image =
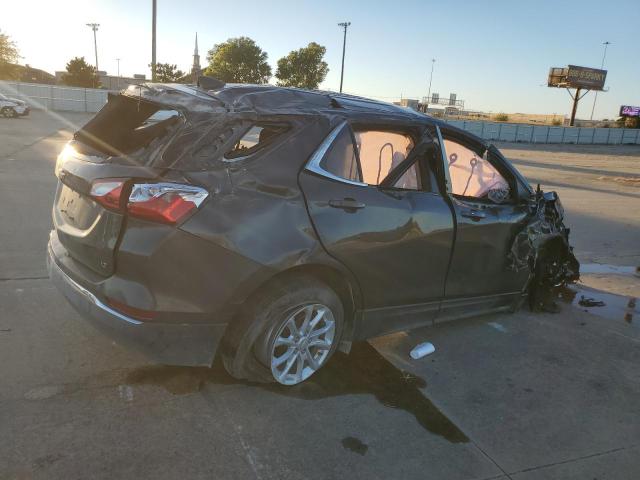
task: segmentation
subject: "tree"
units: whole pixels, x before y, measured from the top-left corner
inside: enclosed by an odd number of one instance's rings
[[[251,39],[247,37],[229,38],[226,42],[214,46],[208,53],[207,58],[209,64],[205,71],[205,75],[211,76],[228,83],[253,83],[258,84],[267,83],[271,75],[271,68],[267,61],[268,55]]]
[[[278,78],[278,85],[311,89],[317,89],[319,85],[325,78],[329,70],[328,65],[323,59],[326,48],[314,42],[310,42],[307,47],[303,47],[296,51],[292,51],[285,57],[279,59],[277,65],[276,78]]]
[[[86,63],[84,57],[75,57],[66,64],[66,69],[67,73],[63,74],[62,80],[65,85],[78,87],[93,88],[97,88],[99,85],[99,81],[94,67]]]
[[[156,78],[158,82],[163,83],[174,83],[179,82],[181,78],[185,76],[184,72],[177,69],[177,65],[173,64],[165,63],[156,63]]]
[[[18,73],[15,65],[20,57],[16,44],[12,41],[8,35],[4,34],[0,31],[0,79],[6,79],[8,80],[15,79]]]

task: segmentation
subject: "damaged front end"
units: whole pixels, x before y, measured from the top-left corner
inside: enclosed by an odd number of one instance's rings
[[[530,205],[531,213],[528,221],[524,227],[515,237],[509,255],[510,267],[516,271],[527,268],[530,273],[527,285],[529,293],[529,303],[531,310],[557,312],[558,308],[554,300],[558,289],[579,279],[579,263],[573,252],[573,248],[569,243],[569,237],[570,229],[563,224],[564,210],[556,192],[541,192],[539,185]]]

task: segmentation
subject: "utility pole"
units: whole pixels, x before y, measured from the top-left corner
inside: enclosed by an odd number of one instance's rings
[[[607,47],[612,43],[608,41],[604,41],[606,42],[603,42],[604,47],[604,51],[602,59],[601,67],[601,71],[603,69],[605,61],[607,51]],[[594,98],[590,120],[593,120],[593,117],[596,103],[598,94],[598,91],[596,91],[594,97]]]
[[[117,76],[118,80],[117,81],[117,87],[119,90],[120,86],[120,58],[116,58],[117,64]]]
[[[97,44],[97,40],[96,33],[100,24],[96,23],[87,23],[86,25],[90,27],[93,31],[94,41],[95,63],[96,73],[96,75],[99,69],[98,62]]]
[[[580,98],[580,94],[581,90],[580,88],[577,88],[574,95],[573,100],[574,100],[573,105],[570,121],[570,126],[574,127],[575,118],[577,110],[578,102]]]
[[[341,70],[340,87],[340,93],[342,93],[343,85],[344,65],[345,57],[346,41],[347,29],[351,24],[351,22],[343,22],[337,24],[344,29],[343,45],[342,58],[342,66]]]
[[[425,113],[427,113],[429,103],[431,99],[431,91],[433,75],[434,68],[435,62],[435,58],[432,58],[432,66],[430,75],[430,79],[426,104],[425,107]]]
[[[152,0],[152,58],[151,62],[152,74],[152,81],[155,82],[156,80],[156,28],[157,6],[157,0]]]

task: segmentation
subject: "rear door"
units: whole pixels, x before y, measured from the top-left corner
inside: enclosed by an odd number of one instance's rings
[[[511,266],[508,255],[514,238],[527,216],[527,206],[518,201],[518,181],[498,156],[486,150],[485,146],[473,138],[458,131],[440,127],[443,140],[444,160],[448,175],[448,182],[457,223],[456,239],[446,285],[442,316],[462,314],[478,310],[470,307],[495,307],[509,301],[509,297],[520,294],[528,278],[528,272],[523,270],[516,272]]]
[[[326,250],[352,270],[360,282],[365,310],[358,336],[365,337],[427,323],[435,317],[444,291],[444,284],[453,238],[453,221],[450,209],[443,197],[433,188],[427,170],[427,156],[434,156],[435,146],[430,136],[423,137],[418,148],[413,148],[417,140],[405,132],[385,130],[380,128],[360,129],[356,132],[345,122],[334,129],[312,157],[300,176],[300,181],[314,225]]]

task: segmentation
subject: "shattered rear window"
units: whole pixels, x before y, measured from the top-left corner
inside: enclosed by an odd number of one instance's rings
[[[181,115],[175,110],[165,109],[158,105],[142,100],[137,100],[120,95],[110,97],[106,106],[80,130],[74,136],[75,140],[80,144],[88,147],[93,150],[92,154],[102,154],[106,156],[123,156],[132,154],[140,149],[144,149],[166,136],[179,121]]]

